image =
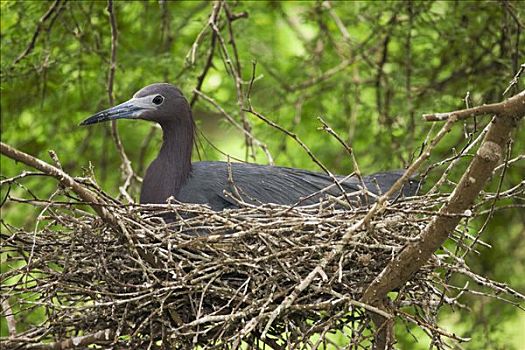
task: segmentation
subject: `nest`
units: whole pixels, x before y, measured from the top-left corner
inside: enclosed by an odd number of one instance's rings
[[[435,323],[436,311],[444,304],[460,305],[455,298],[443,294],[444,284],[458,295],[466,290],[449,285],[445,272],[461,273],[498,293],[512,291],[471,272],[461,259],[445,249],[434,256],[397,294],[386,310],[378,310],[359,301],[363,291],[402,247],[415,240],[446,198],[442,195],[407,198],[389,203],[365,225],[353,232],[353,225],[367,214],[368,208],[344,208],[330,199],[307,207],[290,207],[273,205],[245,206],[239,209],[215,212],[204,206],[178,203],[160,206],[124,205],[107,197],[107,207],[119,224],[110,224],[85,210],[85,203],[54,200],[47,202],[34,230],[9,227],[3,235],[5,252],[9,252],[13,268],[2,275],[2,300],[9,299],[16,313],[40,312],[45,315],[41,323],[4,342],[13,348],[66,348],[65,341],[80,346],[94,343],[115,348],[187,348],[198,345],[204,348],[235,348],[243,344],[254,346],[266,345],[274,349],[289,346],[318,348],[320,344],[340,346],[369,344],[374,336],[369,313],[380,312],[417,325],[436,338],[447,337],[463,340],[439,328]],[[454,237],[458,245],[468,245],[472,237],[458,229]],[[178,218],[167,224],[159,217],[159,211]],[[339,248],[341,253],[324,265],[319,263]],[[303,291],[300,286],[315,269],[313,279]],[[342,244],[342,236],[352,231],[351,239]],[[295,292],[296,297],[290,304],[284,300]]]

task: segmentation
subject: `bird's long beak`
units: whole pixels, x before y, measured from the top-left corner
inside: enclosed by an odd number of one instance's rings
[[[102,111],[97,113],[90,117],[80,123],[81,126],[93,124],[106,121],[126,118],[127,119],[135,119],[139,117],[145,110],[151,109],[146,106],[138,99],[134,98],[130,100],[118,105]]]

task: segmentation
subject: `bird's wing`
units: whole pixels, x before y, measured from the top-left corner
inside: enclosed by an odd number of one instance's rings
[[[253,204],[271,203],[289,205],[299,202],[304,205],[318,202],[320,197],[328,195],[336,196],[341,194],[339,189],[328,175],[308,171],[301,169],[241,163],[209,162],[193,162],[193,168],[190,176],[177,195],[178,200],[185,202],[208,204],[215,210],[220,210],[231,207],[236,207],[236,202],[231,196],[239,195],[246,202]],[[373,193],[384,192],[401,176],[402,172],[387,172],[363,178],[365,186]],[[357,178],[352,177],[340,183],[347,193],[355,193],[361,189],[361,183]],[[337,176],[339,181],[345,177]]]

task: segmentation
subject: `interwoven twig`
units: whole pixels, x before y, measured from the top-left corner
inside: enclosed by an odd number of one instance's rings
[[[84,344],[96,343],[138,348],[162,344],[180,348],[198,344],[206,348],[227,348],[246,342],[254,345],[258,341],[276,347],[285,344],[330,344],[333,333],[344,333],[350,344],[362,344],[373,337],[367,311],[417,324],[436,337],[444,336],[458,340],[462,339],[439,328],[431,316],[443,303],[460,306],[457,297],[470,289],[447,284],[439,271],[449,270],[466,276],[483,286],[484,293],[509,294],[511,299],[524,297],[509,288],[477,275],[448,249],[435,255],[399,292],[394,302],[384,311],[358,301],[369,283],[407,242],[416,239],[445,199],[443,194],[399,200],[390,204],[365,227],[357,231],[346,245],[343,253],[326,266],[292,304],[280,312],[263,340],[261,334],[270,315],[336,245],[347,230],[366,215],[368,208],[350,209],[337,207],[340,202],[329,198],[315,206],[291,208],[277,205],[248,206],[216,213],[204,206],[184,204],[137,206],[108,202],[104,207],[118,220],[118,225],[112,225],[82,210],[82,203],[54,201],[37,203],[45,207],[35,230],[28,231],[8,226],[3,231],[4,251],[9,252],[13,268],[2,275],[2,284],[9,284],[2,292],[2,301],[8,300],[17,313],[27,314],[33,310],[45,310],[45,322],[3,341],[8,346],[23,348],[50,348],[67,339]],[[475,239],[458,231],[457,244],[466,247]],[[159,218],[159,209],[177,219],[167,225]],[[451,290],[443,299],[444,284]]]

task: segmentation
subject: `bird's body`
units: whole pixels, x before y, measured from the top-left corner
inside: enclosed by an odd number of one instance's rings
[[[138,91],[132,99],[122,104],[96,114],[84,121],[83,125],[91,124],[106,120],[123,118],[152,120],[160,124],[163,130],[163,144],[157,157],[149,167],[145,175],[141,191],[140,203],[165,203],[171,196],[180,202],[206,204],[215,210],[238,207],[237,195],[241,197],[242,201],[253,204],[271,203],[289,205],[304,205],[318,202],[321,197],[327,195],[338,196],[342,194],[330,176],[301,169],[244,163],[210,162],[200,162],[190,163],[194,137],[194,123],[189,105],[179,89],[170,84],[152,84]],[[356,194],[364,185],[368,191],[376,195],[386,192],[397,179],[402,175],[403,171],[388,171],[364,177],[362,182],[356,177],[336,176],[342,188],[355,200],[364,198]],[[402,189],[402,194],[406,196],[415,195],[418,183],[412,180]]]
[[[342,194],[340,190],[329,176],[324,174],[293,168],[242,163],[212,162],[194,162],[192,166],[192,170],[186,181],[175,196],[181,202],[208,204],[214,210],[237,207],[237,201],[234,197],[239,196],[245,202],[256,205],[266,203],[271,203],[287,205],[294,204],[305,205],[318,203],[320,198],[327,195],[338,196]],[[363,181],[368,190],[373,193],[386,192],[397,178],[402,175],[402,172],[386,172],[364,177]],[[343,176],[336,176],[343,189],[356,201],[356,194],[362,186],[357,177],[351,177],[347,179]],[[409,195],[416,189],[414,184],[404,189],[404,194]],[[370,202],[374,201],[371,196]]]

